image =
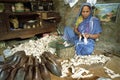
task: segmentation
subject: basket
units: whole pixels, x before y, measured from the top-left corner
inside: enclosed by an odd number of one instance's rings
[[[54,41],[49,44],[49,46],[56,49],[56,52],[57,56],[63,59],[69,59],[73,57],[74,57],[75,53],[75,50],[73,45],[71,46],[66,47],[61,43],[64,43],[64,40],[60,39],[61,40]]]
[[[63,59],[69,59],[74,57],[75,53],[75,51],[74,46],[70,47],[63,47],[65,48],[61,47],[63,48],[59,47],[57,48],[56,52],[59,57]]]

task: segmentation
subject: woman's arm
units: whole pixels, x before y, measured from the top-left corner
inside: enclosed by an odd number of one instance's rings
[[[101,35],[99,34],[89,34],[89,37],[88,38],[96,39]]]
[[[99,34],[86,34],[86,32],[83,36],[87,37],[86,38],[96,39],[101,35]]]
[[[102,30],[99,19],[94,17],[93,20],[93,32],[92,33],[94,34],[86,34],[85,36],[88,38],[96,39],[99,38],[100,34],[101,34]]]
[[[74,27],[74,32],[79,36],[83,35],[78,31],[77,27]]]

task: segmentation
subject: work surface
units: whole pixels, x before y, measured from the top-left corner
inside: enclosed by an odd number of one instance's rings
[[[106,63],[101,65],[102,64],[98,64],[86,65],[80,65],[80,67],[84,68],[90,71],[90,73],[94,74],[92,75],[94,76],[86,79],[73,79],[69,76],[70,77],[61,78],[56,76],[52,74],[51,75],[51,80],[96,80],[97,77],[101,77],[110,78],[110,76],[107,76],[109,75],[105,72],[104,67],[106,67],[112,70],[113,71],[115,72],[113,73],[120,74],[120,64],[119,60],[120,62],[120,57],[116,56],[111,54],[112,55],[105,55],[109,57],[110,57],[111,60],[107,61]],[[9,45],[13,46],[15,44],[23,43],[23,41],[11,41],[6,43],[9,43],[7,44],[6,45],[6,46]],[[97,51],[97,50],[93,53],[96,54],[105,54],[100,51]],[[116,77],[118,78],[114,78],[111,80],[120,80],[120,77]],[[2,48],[1,46],[0,50],[2,55],[2,52],[5,48],[4,47]],[[66,53],[68,52],[63,52]]]

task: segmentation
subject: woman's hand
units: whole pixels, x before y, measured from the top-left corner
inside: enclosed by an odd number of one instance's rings
[[[84,37],[89,38],[96,39],[101,35],[99,34],[90,34],[84,33],[83,36]]]
[[[82,35],[75,26],[74,28],[74,32],[79,36],[81,36]]]
[[[88,38],[90,37],[90,34],[85,33],[83,34],[82,34],[85,39],[85,37]]]

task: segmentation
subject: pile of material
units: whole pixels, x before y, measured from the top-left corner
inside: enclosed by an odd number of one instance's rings
[[[107,57],[103,55],[98,55],[80,56],[74,56],[74,51],[73,47],[67,47],[67,48],[59,46],[59,56],[58,58],[57,56],[53,55],[55,54],[55,49],[50,47],[48,43],[56,41],[61,38],[58,36],[53,35],[49,36],[49,35],[47,36],[43,36],[45,37],[35,40],[31,40],[29,41],[16,46],[16,45],[8,50],[6,50],[4,55],[6,59],[5,61],[1,62],[0,63],[0,80],[51,80],[50,72],[55,75],[59,77],[65,78],[68,77],[73,78],[79,80],[95,80],[99,77],[95,77],[95,79],[91,79],[89,78],[94,78],[95,75],[89,71],[89,70],[82,67],[79,65],[87,65],[89,66],[93,64],[105,64],[109,59],[110,61],[110,57]],[[112,77],[110,78],[119,77],[120,75],[118,74],[114,76],[113,77],[114,73],[111,71],[105,71],[113,74]],[[64,58],[65,59],[61,61],[60,57]],[[65,60],[66,59],[68,60]]]
[[[0,80],[51,80],[50,73],[48,72],[50,72],[55,75],[57,76],[61,76],[61,67],[59,63],[60,62],[58,57],[54,55],[49,52],[43,52],[43,54],[41,56],[37,57],[30,55],[26,55],[24,51],[17,51],[17,52],[12,55],[13,56],[7,57],[7,58],[5,62],[1,62],[0,65]]]
[[[80,67],[80,65],[86,65],[99,64],[99,63],[102,64],[106,63],[109,59],[110,61],[110,58],[103,55],[90,55],[86,56],[76,56],[73,58],[67,60],[63,60],[61,63],[62,69],[62,76],[60,77],[64,77],[71,76],[73,78],[81,78],[92,77],[93,75],[94,74],[90,73],[90,71],[84,68]],[[72,73],[73,74],[69,75],[70,71]]]
[[[40,57],[39,56],[45,51],[47,51],[53,53],[54,55],[56,50],[55,49],[50,47],[49,44],[50,42],[57,41],[60,37],[59,36],[51,35],[50,36],[48,35],[45,36],[39,39],[35,40],[30,40],[26,42],[22,43],[18,45],[13,45],[15,46],[11,48],[11,46],[10,46],[9,50],[10,48],[9,53],[7,53],[6,52],[5,57],[7,57],[13,54],[18,51],[25,51],[26,55],[31,55]]]

